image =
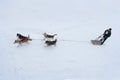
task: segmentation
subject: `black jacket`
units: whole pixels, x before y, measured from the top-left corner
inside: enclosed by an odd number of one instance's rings
[[[111,35],[111,30],[107,29],[107,31],[106,29],[103,35],[105,36],[103,37],[110,37]]]

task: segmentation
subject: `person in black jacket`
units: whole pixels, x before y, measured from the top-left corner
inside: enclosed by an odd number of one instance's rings
[[[103,38],[99,41],[101,41],[101,45],[103,45],[103,44],[107,39],[108,38],[111,36],[111,30],[113,29],[110,28],[106,30],[105,30],[103,34]]]

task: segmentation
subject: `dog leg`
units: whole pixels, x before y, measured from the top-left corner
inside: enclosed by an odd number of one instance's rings
[[[56,48],[56,43],[54,45]]]
[[[48,47],[47,43],[44,47]]]
[[[23,46],[22,45],[22,44],[18,44],[17,47]]]

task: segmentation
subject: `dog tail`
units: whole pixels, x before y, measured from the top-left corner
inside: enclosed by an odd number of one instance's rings
[[[54,34],[54,36],[57,36],[57,34]]]
[[[30,38],[30,35],[28,35],[28,38]]]
[[[32,41],[32,38],[31,40],[30,35],[28,35],[28,36],[29,41]]]

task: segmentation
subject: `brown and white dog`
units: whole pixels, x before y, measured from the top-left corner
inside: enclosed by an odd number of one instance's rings
[[[25,43],[29,43],[27,42],[32,40],[32,38],[31,40],[28,34],[28,37],[24,36],[20,34],[17,34],[18,39],[13,42],[16,43],[20,44]]]
[[[47,44],[47,46],[56,45],[57,41],[57,39],[53,40],[55,41],[45,41],[45,44]]]
[[[45,39],[48,38],[54,39],[53,38],[58,34],[50,35],[46,33],[42,34],[44,35]]]

